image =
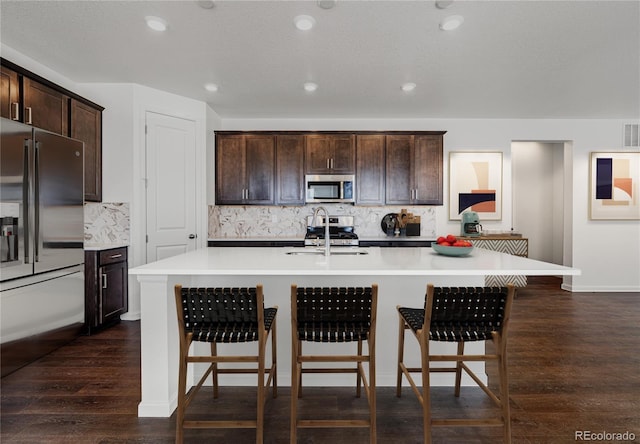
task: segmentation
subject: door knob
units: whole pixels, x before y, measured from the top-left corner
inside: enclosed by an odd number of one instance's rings
[[[190,239],[194,239],[198,236],[195,234],[191,234],[187,237]]]

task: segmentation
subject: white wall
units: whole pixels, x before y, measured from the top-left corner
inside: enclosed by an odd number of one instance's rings
[[[222,128],[222,120],[220,117],[211,107],[207,106],[206,111],[207,126],[206,135],[206,156],[207,174],[206,178],[207,200],[208,205],[215,205],[215,130]]]
[[[511,144],[512,153],[513,187],[512,191],[513,201],[513,227],[515,231],[523,233],[528,239],[529,257],[535,259],[553,263],[562,264],[563,226],[563,163],[564,143],[524,142],[515,142]]]

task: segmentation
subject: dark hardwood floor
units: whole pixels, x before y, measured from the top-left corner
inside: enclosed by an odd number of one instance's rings
[[[558,279],[535,277],[527,288],[520,289],[513,310],[509,346],[510,392],[513,443],[576,443],[576,431],[634,433],[635,440],[625,442],[640,442],[640,293],[571,293],[560,290]],[[123,322],[117,326],[90,337],[82,337],[1,380],[1,443],[10,443],[154,443],[171,443],[174,439],[174,418],[137,418],[137,407],[140,397],[139,322]],[[378,387],[378,443],[421,443],[421,414],[418,402],[410,389],[404,389],[402,398],[396,398],[394,388]],[[302,414],[314,408],[342,416],[366,414],[366,397],[356,399],[352,388],[311,388],[306,388],[301,408]],[[200,393],[192,407],[205,413],[248,418],[254,413],[255,388],[224,387],[218,400],[212,403],[206,390]],[[460,415],[493,414],[493,406],[477,388],[463,388],[461,398],[454,398],[451,388],[434,388],[433,407],[436,415]],[[267,400],[265,443],[286,443],[288,439],[289,415],[289,388],[281,387],[278,398]],[[502,441],[500,429],[438,428],[433,431],[434,443],[494,443]],[[368,431],[355,429],[321,430],[299,430],[299,443],[368,443]],[[226,443],[241,444],[254,442],[254,430],[186,430],[185,443]],[[378,350],[378,360],[386,353],[395,360],[396,350]],[[596,442],[622,442],[613,436]]]

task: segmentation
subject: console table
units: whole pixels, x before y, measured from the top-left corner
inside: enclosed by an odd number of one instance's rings
[[[479,237],[462,237],[462,239],[469,240],[477,247],[523,257],[528,257],[528,239],[517,236],[509,235],[483,235]],[[527,276],[523,275],[513,276],[505,276],[487,275],[485,278],[485,286],[503,286],[510,283],[520,287],[525,287],[527,284]]]

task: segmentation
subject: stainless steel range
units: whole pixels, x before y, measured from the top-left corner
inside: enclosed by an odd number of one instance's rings
[[[359,246],[358,237],[354,231],[354,220],[353,216],[329,216],[330,246]],[[325,216],[317,216],[314,221],[314,216],[307,216],[307,231],[305,237],[305,246],[320,246],[324,244],[325,232]]]

